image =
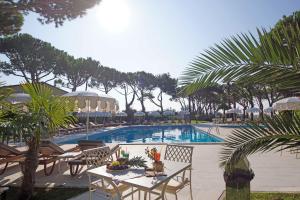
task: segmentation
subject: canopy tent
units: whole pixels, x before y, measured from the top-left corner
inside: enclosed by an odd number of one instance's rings
[[[300,110],[300,97],[288,97],[283,99],[282,99],[274,103],[273,107],[274,109],[279,111],[290,110]]]
[[[260,111],[260,109],[255,107],[251,107],[253,108],[246,109],[246,113],[259,113]]]

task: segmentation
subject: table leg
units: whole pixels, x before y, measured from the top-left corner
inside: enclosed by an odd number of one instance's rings
[[[147,200],[147,193],[148,192],[144,191],[144,200]]]

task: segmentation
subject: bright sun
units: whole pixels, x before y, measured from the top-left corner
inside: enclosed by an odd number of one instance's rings
[[[97,12],[98,14],[99,20],[101,24],[106,30],[114,32],[117,32],[125,30],[128,27],[130,15],[130,11],[126,0],[104,0],[99,4],[99,8]]]

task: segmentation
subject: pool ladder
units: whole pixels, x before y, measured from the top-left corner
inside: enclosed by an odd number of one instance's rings
[[[217,134],[220,135],[219,126],[218,124],[214,123],[213,123],[211,127],[210,126],[207,132],[210,134],[212,134],[212,131],[214,127],[215,129]]]

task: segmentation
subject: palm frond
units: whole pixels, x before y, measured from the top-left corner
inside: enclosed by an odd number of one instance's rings
[[[29,111],[33,114],[38,118],[42,119],[44,116],[44,121],[47,125],[48,132],[54,132],[58,127],[63,126],[66,124],[74,123],[75,119],[71,113],[73,109],[73,104],[67,98],[54,96],[52,90],[44,84],[33,84],[27,83],[22,85],[23,89],[27,93],[31,96],[31,101],[27,104]]]
[[[248,124],[248,127],[241,127],[240,129],[236,129],[233,134],[228,136],[225,141],[222,150],[220,154],[220,165],[223,166],[237,162],[241,158],[257,152],[266,152],[271,151],[277,149],[278,151],[283,150],[279,148],[287,149],[298,146],[300,146],[300,117],[296,115],[286,114],[287,113],[274,116],[273,118],[267,117],[265,121],[260,125],[252,123]]]
[[[186,87],[187,92],[192,93],[202,88],[208,87],[217,82],[243,81],[260,82],[272,84],[280,82],[280,86],[286,88],[300,90],[300,73],[299,66],[300,38],[299,40],[300,31],[299,27],[287,27],[281,32],[275,31],[271,33],[267,32],[265,29],[257,29],[258,40],[251,34],[240,34],[225,40],[206,51],[192,61],[189,66],[184,72],[180,79],[180,84]]]

